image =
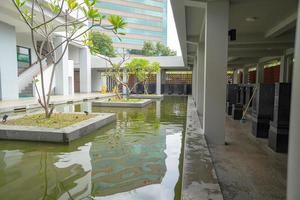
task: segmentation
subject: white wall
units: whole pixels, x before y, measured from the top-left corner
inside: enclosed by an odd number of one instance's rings
[[[174,69],[179,68],[185,68],[183,60],[181,56],[161,56],[159,57],[136,57],[138,58],[144,58],[150,61],[151,62],[159,62],[162,68],[170,68]],[[105,68],[110,67],[109,63],[108,63],[102,58],[95,56],[92,55],[91,58],[91,62],[92,68]],[[120,61],[120,58],[112,58],[113,63],[114,62],[116,62]],[[133,58],[137,58],[135,57],[132,57],[126,62],[130,62]],[[76,67],[77,69],[77,66]]]
[[[18,93],[19,95],[18,88],[17,63],[16,40],[16,36],[15,27],[9,25],[0,21],[0,96],[1,100],[11,100],[18,99]]]
[[[17,33],[17,45],[20,46],[26,47],[31,49],[31,59],[32,63],[36,61],[37,61],[37,57],[34,50],[31,39],[29,33],[25,34],[27,33]]]
[[[101,90],[102,82],[101,77],[102,79],[101,75],[101,72],[96,69],[92,69],[92,92],[99,92]]]
[[[53,65],[50,66],[44,70],[44,83],[45,93],[47,96],[48,89],[49,89],[51,74],[53,69]],[[36,78],[37,78],[38,82],[36,83],[38,90],[41,96],[42,94],[41,77],[40,73]],[[55,87],[55,76],[54,78],[54,82],[53,80],[52,88],[51,90],[53,91]],[[38,97],[36,89],[32,90],[34,91],[34,96],[37,97]]]
[[[79,68],[80,62],[80,48],[73,45],[69,45],[69,60],[73,60],[74,62],[74,66],[75,68]]]

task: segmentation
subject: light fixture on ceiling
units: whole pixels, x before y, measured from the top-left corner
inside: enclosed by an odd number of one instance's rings
[[[245,20],[248,22],[253,22],[257,21],[258,18],[256,17],[247,17]]]

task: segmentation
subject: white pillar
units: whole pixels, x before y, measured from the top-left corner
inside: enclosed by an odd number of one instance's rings
[[[18,99],[19,90],[18,85],[18,66],[17,61],[16,40],[16,36],[15,27],[9,25],[0,21],[0,77],[0,99],[3,100],[14,100]]]
[[[205,58],[204,81],[204,113],[203,118],[204,132],[209,143],[218,144],[225,144],[225,113],[226,91],[226,73],[227,69],[228,47],[228,24],[229,6],[229,2],[227,1],[212,1],[207,3],[206,19],[205,42]]]
[[[249,67],[244,67],[243,70],[243,84],[248,84],[248,79],[249,75],[248,77],[249,73]]]
[[[156,76],[156,93],[157,95],[161,95],[161,71],[157,73]]]
[[[300,184],[300,175],[299,171],[300,167],[300,133],[299,135],[300,125],[299,121],[300,117],[300,92],[299,88],[300,84],[300,37],[300,13],[299,11],[298,14],[297,27],[296,36],[295,55],[295,59],[292,84],[293,84],[292,90],[291,107],[289,139],[288,163],[288,169],[287,192],[287,200],[293,200],[300,199],[300,192],[299,188]],[[300,4],[298,10],[300,11]]]
[[[199,46],[197,50],[197,62],[198,74],[197,72],[198,80],[198,95],[197,110],[200,115],[203,116],[203,112],[204,96],[204,53],[204,44],[202,43],[203,44],[199,44]]]
[[[195,63],[194,61],[195,65],[195,90],[196,88],[195,95],[195,100],[196,106],[198,105],[199,93],[199,83],[198,70],[199,72],[198,67],[198,59],[199,58],[195,57]]]
[[[198,59],[194,58],[193,70],[192,74],[193,72],[193,86],[192,86],[193,88],[192,89],[194,102],[197,104],[198,94],[198,76],[197,71],[198,73],[197,64],[197,60]]]
[[[128,79],[127,74],[125,69],[124,68],[123,77],[123,82],[126,83],[128,82]],[[124,85],[122,89],[123,94],[127,94],[127,89]]]
[[[91,55],[89,49],[85,47],[80,49],[80,92],[83,93],[90,93],[91,91]]]
[[[258,63],[256,67],[256,81],[257,85],[259,83],[263,83],[264,81],[264,64],[262,63]]]
[[[233,84],[238,84],[239,82],[239,74],[237,68],[235,71],[234,69],[233,80]]]
[[[196,84],[195,85],[196,75],[195,69],[196,67],[195,62],[192,69],[192,96],[194,100],[195,98]]]
[[[287,75],[288,71],[287,58],[286,56],[281,56],[280,72],[280,77],[279,82],[283,83],[287,82],[288,77]]]
[[[101,72],[96,69],[93,69],[91,75],[92,80],[91,83],[92,81],[92,86],[91,91],[93,92],[97,92],[101,91],[102,83],[102,81]]]
[[[55,71],[55,94],[62,95],[68,95],[69,93],[69,85],[68,76],[69,72],[68,65],[69,60],[68,59],[68,49],[66,49],[66,50],[61,60],[57,65]],[[68,48],[66,45],[66,43],[64,43],[57,49],[56,54],[57,52],[57,57],[60,57],[65,49],[66,48]],[[64,40],[65,39],[61,37],[57,37],[54,41],[54,45],[57,46],[63,42]]]
[[[294,65],[293,60],[293,56],[288,56],[287,59],[287,63],[286,61],[287,67],[287,82],[290,83],[292,82],[293,68],[293,63]]]

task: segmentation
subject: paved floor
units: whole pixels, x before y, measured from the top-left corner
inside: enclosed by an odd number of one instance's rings
[[[196,108],[192,99],[189,95],[188,100],[187,119],[185,139],[185,146],[183,174],[182,200],[223,200],[221,191],[216,175],[213,165],[210,153],[203,133],[201,133],[200,128],[201,128],[199,119]]]
[[[31,108],[36,108],[41,106],[39,104],[36,98],[21,98],[18,100],[4,101],[0,101],[0,113],[13,111],[16,108],[20,108],[25,107],[30,109]],[[72,101],[76,102],[77,101],[81,101],[85,99],[103,98],[107,97],[112,96],[115,94],[107,93],[109,94],[91,93],[76,93],[76,94],[69,96],[63,96],[55,95],[57,96],[52,96],[50,101],[54,104],[58,104],[67,103],[68,101]]]
[[[228,146],[209,146],[216,171],[223,194],[225,200],[281,200],[286,199],[287,154],[282,154],[274,153],[268,146],[266,139],[258,139],[252,136],[250,132],[251,122],[248,121],[246,124],[240,124],[240,122],[227,118],[226,121],[226,141],[228,142]]]

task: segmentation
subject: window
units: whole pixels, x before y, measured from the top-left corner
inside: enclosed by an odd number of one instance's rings
[[[17,55],[18,69],[19,73],[22,72],[28,68],[31,64],[31,49],[29,48],[24,47],[20,46],[17,46]]]

